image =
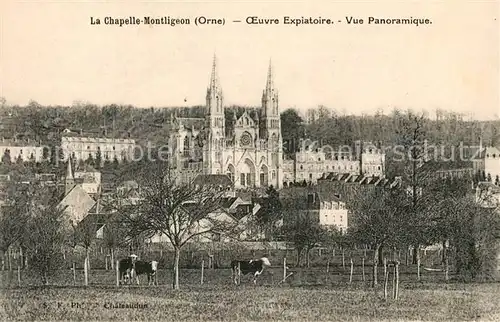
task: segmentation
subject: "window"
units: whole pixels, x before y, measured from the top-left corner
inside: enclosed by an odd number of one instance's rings
[[[301,170],[303,170],[303,166],[301,164],[300,169]]]
[[[90,148],[90,146],[87,146],[88,151]]]

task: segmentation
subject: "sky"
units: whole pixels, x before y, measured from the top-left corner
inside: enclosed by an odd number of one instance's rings
[[[274,69],[274,84],[279,91],[281,111],[292,106],[302,111],[322,105],[347,114],[373,113],[380,109],[387,113],[395,107],[432,111],[442,109],[466,114],[477,119],[494,119],[500,115],[499,90],[499,1],[267,1],[54,1],[24,1],[2,0],[0,4],[0,95],[6,98],[8,104],[27,104],[30,99],[44,105],[70,105],[77,100],[98,104],[130,104],[142,107],[188,106],[204,104],[213,56],[217,55],[219,79],[225,96],[225,105],[259,106],[270,59]],[[128,26],[90,25],[91,17],[103,19],[107,16],[118,18],[153,16],[190,17],[191,25]],[[332,25],[247,25],[244,20],[249,16],[282,19],[286,16],[320,17],[343,21]],[[368,16],[384,18],[429,18],[432,25],[368,25]],[[212,18],[225,18],[225,25],[194,26],[194,18],[201,15]],[[344,21],[351,16],[366,20],[363,25],[349,25]]]

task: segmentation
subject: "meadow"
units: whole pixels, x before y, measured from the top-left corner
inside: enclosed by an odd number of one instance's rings
[[[77,283],[73,286],[73,273],[69,270],[58,271],[52,279],[49,287],[38,286],[36,277],[23,272],[22,285],[18,288],[16,271],[0,271],[0,320],[213,320],[236,321],[254,320],[363,321],[371,320],[465,321],[500,321],[500,283],[466,284],[452,281],[444,282],[442,272],[422,272],[422,280],[417,282],[413,266],[402,267],[399,297],[397,301],[392,299],[384,300],[382,280],[375,289],[370,287],[371,273],[368,266],[364,282],[361,269],[357,265],[352,280],[349,284],[349,270],[337,265],[330,267],[328,274],[324,267],[293,269],[294,274],[284,283],[279,284],[283,274],[282,268],[277,266],[266,271],[254,286],[250,276],[242,277],[241,285],[233,285],[229,268],[205,269],[203,285],[200,269],[182,269],[180,277],[181,290],[173,291],[171,285],[171,270],[163,269],[158,272],[158,286],[148,286],[145,277],[141,278],[141,285],[115,286],[115,273],[110,270],[91,270],[88,287],[81,286],[83,281],[83,271],[77,270]],[[383,277],[383,268],[379,276]],[[389,282],[389,294],[392,286]]]

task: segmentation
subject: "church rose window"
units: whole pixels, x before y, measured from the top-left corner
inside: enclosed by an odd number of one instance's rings
[[[247,146],[251,144],[251,138],[249,134],[248,133],[244,133],[241,137],[240,142],[242,146]]]

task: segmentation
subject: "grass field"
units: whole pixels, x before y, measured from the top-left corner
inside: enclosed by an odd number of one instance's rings
[[[397,302],[391,299],[385,302],[383,298],[383,284],[374,289],[368,287],[371,274],[366,267],[366,282],[361,281],[360,269],[356,267],[353,282],[349,284],[349,274],[340,267],[333,267],[328,274],[322,269],[299,269],[286,284],[277,285],[283,274],[281,268],[274,268],[264,273],[257,286],[252,285],[250,277],[243,278],[241,286],[232,284],[229,269],[205,270],[205,283],[200,286],[200,270],[181,270],[181,291],[171,290],[171,273],[168,269],[159,271],[159,286],[136,285],[115,287],[114,271],[96,270],[91,272],[88,287],[72,286],[73,276],[71,271],[62,271],[50,282],[56,285],[44,288],[35,285],[36,281],[33,276],[23,275],[23,286],[18,288],[15,272],[0,272],[0,320],[182,320],[223,320],[230,321],[253,320],[327,320],[331,321],[402,320],[447,321],[479,320],[500,321],[500,283],[477,284],[443,283],[441,274],[424,272],[423,281],[417,282],[411,269],[401,270],[400,298]],[[77,275],[77,284],[81,285],[83,273],[79,271]]]

